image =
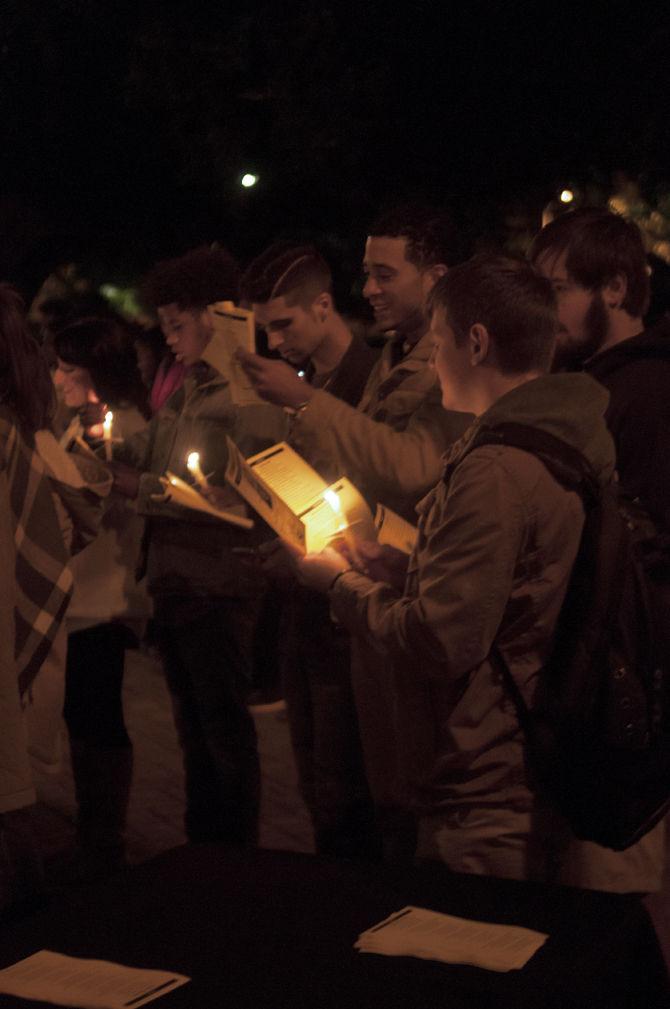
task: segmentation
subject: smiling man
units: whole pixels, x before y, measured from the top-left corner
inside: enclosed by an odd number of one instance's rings
[[[305,384],[285,362],[269,361],[254,355],[244,355],[245,368],[262,396],[296,411],[291,428],[291,443],[322,475],[347,476],[372,505],[382,502],[414,523],[416,503],[439,479],[444,451],[463,433],[470,420],[469,415],[444,409],[435,373],[429,366],[431,343],[425,298],[438,279],[466,256],[465,243],[447,214],[412,204],[384,214],[371,226],[365,249],[363,268],[366,275],[364,294],[372,305],[379,328],[389,337],[357,403],[339,398],[328,385]],[[385,857],[403,859],[414,850],[413,823],[401,812],[392,728],[394,699],[378,687],[386,681],[384,662],[363,635],[352,637],[352,666],[356,705],[368,781],[382,832]],[[318,318],[319,305],[312,303]]]
[[[389,337],[378,361],[372,371],[356,406],[331,395],[329,387],[313,382],[307,387],[289,367],[254,355],[244,355],[243,364],[261,396],[298,412],[292,428],[293,446],[319,470],[349,477],[373,505],[380,501],[413,520],[415,504],[439,475],[442,453],[463,431],[468,419],[459,414],[443,410],[434,373],[429,369],[430,343],[424,300],[436,281],[454,264],[466,258],[465,244],[448,215],[410,204],[381,216],[370,230],[365,249],[363,267],[366,278],[363,294],[371,303],[378,326]],[[278,321],[286,325],[280,305]],[[318,319],[317,302],[310,307]]]

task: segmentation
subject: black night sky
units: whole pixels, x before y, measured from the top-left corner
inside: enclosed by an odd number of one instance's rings
[[[1,4],[2,190],[0,200],[3,275],[30,290],[59,259],[75,257],[103,279],[130,281],[157,257],[179,253],[199,242],[220,239],[244,261],[274,237],[311,237],[351,270],[367,224],[382,205],[420,197],[455,208],[474,230],[500,237],[514,215],[536,220],[542,205],[563,185],[609,189],[613,171],[624,169],[650,191],[670,190],[669,16],[650,5],[605,4],[536,6],[475,0],[469,3],[260,3],[208,5],[124,0],[17,0]],[[248,191],[238,185],[243,171],[257,172],[260,183]]]

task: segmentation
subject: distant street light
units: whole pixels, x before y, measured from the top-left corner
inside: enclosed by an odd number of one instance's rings
[[[573,203],[574,197],[574,193],[568,189],[564,189],[560,194],[560,201],[565,204]]]
[[[250,188],[254,186],[258,181],[258,176],[254,174],[250,173],[245,173],[241,178],[241,185],[245,188]]]

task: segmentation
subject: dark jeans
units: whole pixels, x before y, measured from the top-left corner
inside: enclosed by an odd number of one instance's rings
[[[301,792],[312,818],[317,853],[344,857],[377,859],[381,853],[381,841],[375,822],[375,814],[366,779],[350,675],[350,636],[330,619],[329,604],[320,594],[295,586],[286,591],[284,616],[283,657],[283,680],[289,725]]]
[[[122,702],[122,687],[126,646],[130,644],[131,633],[123,624],[107,623],[71,633],[68,637],[64,715],[70,737],[101,747],[127,747],[130,743],[124,720]]]
[[[185,830],[190,841],[217,841],[244,845],[257,843],[260,795],[260,771],[255,725],[245,703],[251,677],[252,638],[257,614],[257,604],[254,600],[220,597],[194,607],[171,600],[156,599],[155,633],[172,702],[176,727],[183,753],[186,793]]]

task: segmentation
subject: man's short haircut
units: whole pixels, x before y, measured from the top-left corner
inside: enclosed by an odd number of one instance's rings
[[[304,308],[312,304],[317,296],[324,291],[330,293],[332,289],[332,277],[330,268],[316,248],[310,245],[297,246],[284,242],[278,242],[273,244],[252,262],[244,273],[241,282],[241,295],[244,301],[250,303],[264,304],[278,297],[284,297],[288,305],[301,304]]]
[[[141,289],[142,300],[153,309],[175,303],[182,310],[202,311],[207,305],[224,300],[236,301],[238,294],[239,270],[231,254],[226,249],[203,246],[192,250],[179,257],[158,262],[144,278]]]
[[[464,261],[471,253],[466,236],[461,229],[457,228],[450,214],[442,210],[419,204],[405,204],[378,215],[367,233],[372,237],[402,238],[406,240],[405,257],[421,271],[437,264],[444,264],[449,267]]]
[[[548,371],[551,364],[558,327],[556,299],[551,282],[541,276],[525,261],[500,256],[479,255],[465,263],[455,267],[437,281],[428,298],[429,313],[441,309],[454,332],[457,345],[462,346],[473,326],[478,323],[486,327],[493,344],[493,361],[501,373],[508,375],[523,374],[532,370]]]
[[[637,318],[645,314],[649,303],[649,279],[646,256],[641,232],[635,223],[604,208],[582,208],[568,213],[554,220],[537,234],[530,251],[530,259],[535,265],[546,256],[557,259],[566,252],[565,265],[570,278],[589,291],[599,291],[619,273],[626,278],[627,286],[626,295],[621,306],[630,316]]]

